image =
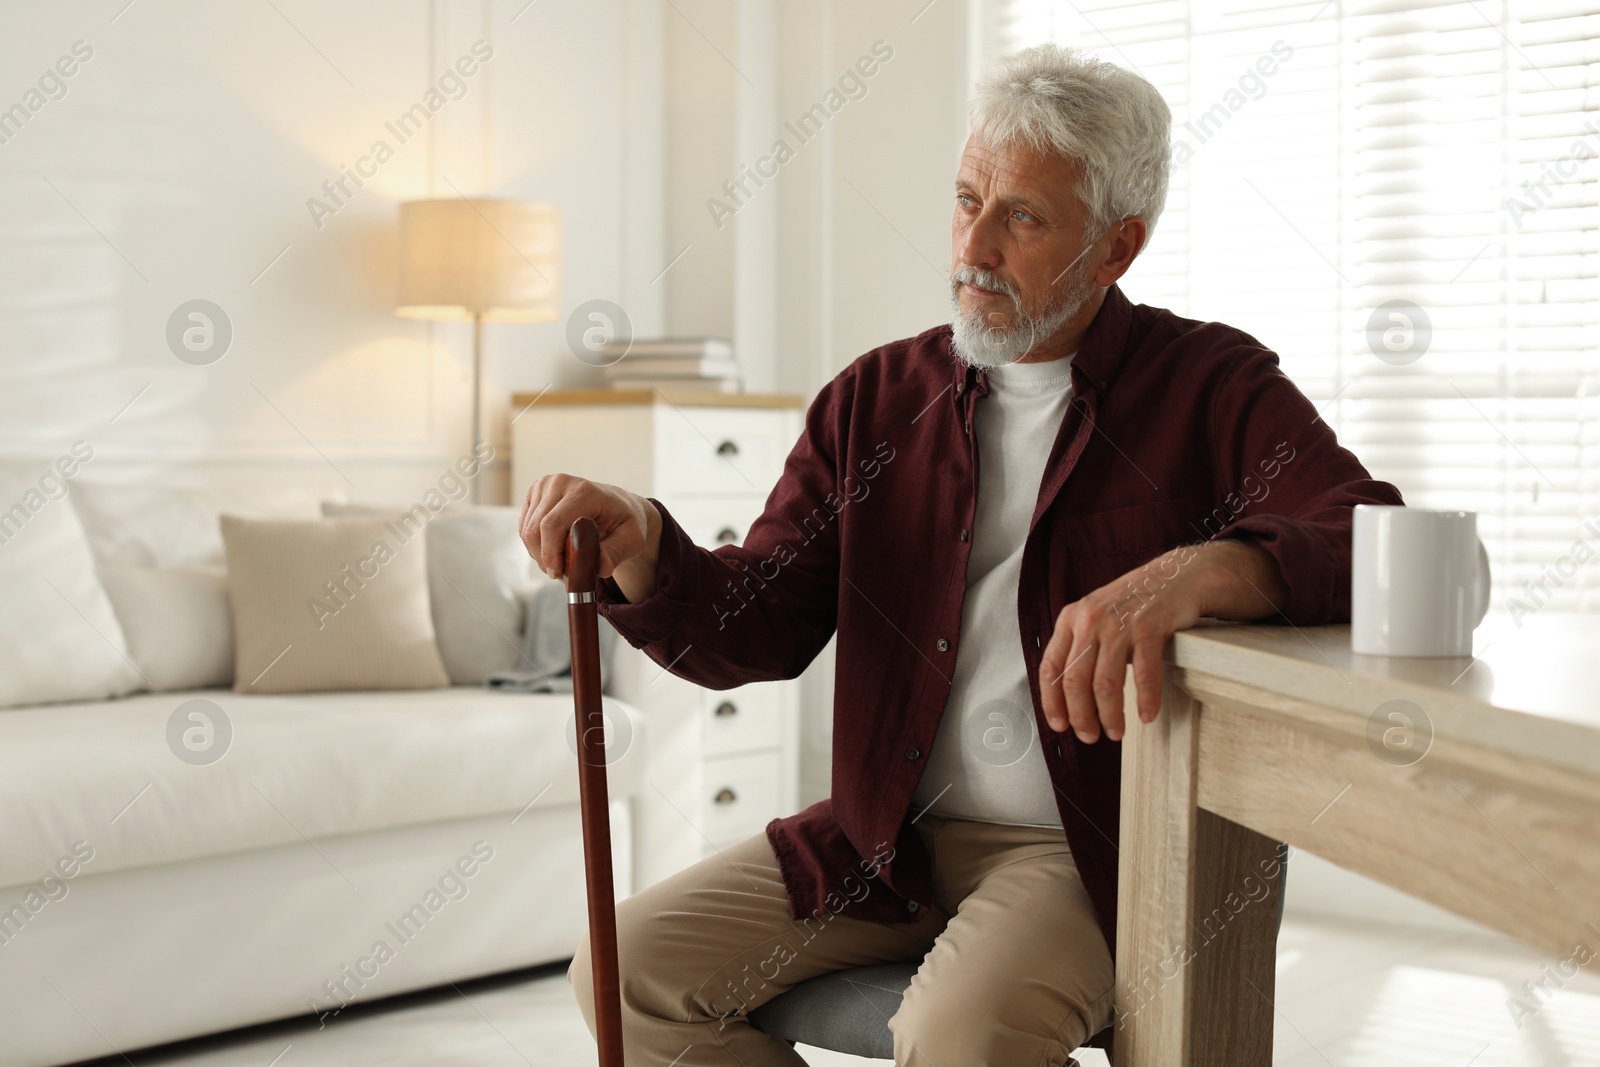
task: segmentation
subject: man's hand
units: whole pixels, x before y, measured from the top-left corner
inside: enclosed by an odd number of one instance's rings
[[[567,538],[572,522],[581,517],[589,517],[597,524],[600,537],[599,576],[614,578],[631,603],[643,600],[654,592],[661,534],[661,513],[645,498],[620,488],[560,474],[541,477],[529,487],[520,523],[520,537],[540,569],[551,578],[564,578]]]
[[[1175,631],[1191,627],[1202,616],[1239,620],[1259,619],[1275,613],[1288,594],[1276,561],[1261,548],[1245,541],[1225,540],[1175,549],[1062,609],[1044,653],[1040,670],[1042,708],[1050,727],[1062,733],[1070,726],[1082,742],[1093,743],[1103,734],[1116,742],[1124,735],[1124,684],[1128,664],[1132,663],[1139,719],[1151,723],[1159,711],[1163,678],[1162,659],[1167,640]]]

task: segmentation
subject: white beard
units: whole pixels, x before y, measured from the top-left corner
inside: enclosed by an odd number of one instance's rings
[[[951,274],[952,349],[966,365],[988,368],[1005,366],[1017,362],[1038,346],[1052,338],[1092,297],[1096,287],[1085,264],[1072,266],[1060,299],[1038,316],[1029,315],[1021,307],[1020,296],[1014,287],[982,268],[962,266]],[[1009,327],[985,322],[982,312],[963,313],[959,303],[959,288],[964,282],[1003,293],[1013,301],[1016,321]]]

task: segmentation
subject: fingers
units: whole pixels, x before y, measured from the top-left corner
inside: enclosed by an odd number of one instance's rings
[[[600,577],[610,577],[618,566],[642,552],[649,524],[645,499],[612,487],[567,475],[544,476],[529,487],[518,531],[531,557],[549,578],[565,578],[567,548],[571,524],[582,516],[595,520],[601,538],[597,572]]]
[[[1100,735],[1100,722],[1096,707],[1093,681],[1099,649],[1095,640],[1096,634],[1093,627],[1085,625],[1075,633],[1072,651],[1060,682],[1067,706],[1069,722],[1073,731],[1082,743],[1091,744],[1098,740]]]
[[[539,541],[538,561],[541,568],[549,577],[557,579],[565,577],[566,552],[568,536],[572,522],[584,513],[582,495],[565,491],[549,502],[538,519]]]
[[[1157,633],[1135,633],[1132,650],[1132,666],[1137,698],[1137,707],[1140,720],[1145,723],[1153,722],[1159,713],[1164,679],[1162,661],[1165,639]]]
[[[549,578],[562,578],[565,570],[566,535],[571,523],[571,517],[563,523],[563,516],[576,517],[572,504],[575,488],[583,483],[566,475],[542,476],[530,486],[519,526],[519,534],[532,559]]]
[[[1109,595],[1091,595],[1063,610],[1040,665],[1041,704],[1048,725],[1059,732],[1070,727],[1081,742],[1091,745],[1102,736],[1119,742],[1126,732],[1124,693],[1129,662],[1137,647],[1134,639],[1151,628],[1121,611],[1124,602]],[[1160,639],[1148,638],[1140,663],[1149,674],[1148,659],[1154,663],[1159,698]]]
[[[1103,642],[1096,660],[1092,684],[1094,699],[1098,709],[1098,718],[1106,737],[1113,741],[1120,741],[1124,734],[1124,690],[1128,660],[1128,645],[1125,632],[1114,622],[1110,625],[1115,628],[1116,638]]]
[[[541,516],[541,504],[548,477],[543,477],[530,484],[526,496],[523,511],[519,521],[519,536],[532,559],[543,568],[540,559],[540,537],[538,521]]]
[[[1070,728],[1083,743],[1092,743],[1099,739],[1101,725],[1096,703],[1094,677],[1099,651],[1096,629],[1097,613],[1089,603],[1081,601],[1065,608],[1057,618],[1056,626],[1041,662],[1041,700],[1047,723],[1059,733]]]
[[[1072,635],[1071,614],[1073,609],[1069,607],[1058,615],[1055,626],[1041,658],[1039,676],[1042,709],[1049,727],[1059,733],[1068,729],[1068,710],[1061,684],[1072,650]]]
[[[1099,737],[1099,723],[1093,695],[1093,674],[1096,652],[1092,620],[1093,609],[1081,602],[1069,606],[1060,613],[1040,666],[1041,703],[1048,725],[1059,733],[1071,727],[1082,742],[1091,743]]]

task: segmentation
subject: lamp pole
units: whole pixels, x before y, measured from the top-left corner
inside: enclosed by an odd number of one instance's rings
[[[472,384],[471,454],[477,459],[481,430],[481,342],[482,310],[473,309]],[[471,490],[471,500],[474,505],[481,503],[481,486],[482,464],[480,460],[472,479]]]

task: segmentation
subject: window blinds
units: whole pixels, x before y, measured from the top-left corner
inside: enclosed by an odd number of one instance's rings
[[[1242,328],[1279,353],[1284,368],[1376,477],[1394,482],[1411,505],[1474,510],[1495,567],[1497,610],[1600,610],[1600,1],[1330,0],[1283,4],[1264,0],[991,0],[986,12],[990,57],[1049,39],[1088,50],[1139,72],[1160,89],[1174,112],[1174,164],[1168,204],[1149,245],[1122,284],[1131,299]]]

